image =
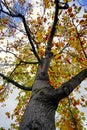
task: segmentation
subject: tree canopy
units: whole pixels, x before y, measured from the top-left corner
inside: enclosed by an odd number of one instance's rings
[[[62,0],[64,1],[52,0],[37,0],[33,1],[23,0],[1,0],[0,7],[0,65],[0,102],[4,102],[7,97],[9,96],[9,92],[12,92],[15,88],[15,86],[21,89],[17,98],[18,104],[15,109],[12,115],[8,112],[6,112],[7,118],[12,118],[16,116],[15,124],[11,124],[13,129],[17,129],[22,116],[24,112],[26,105],[30,97],[33,83],[37,72],[38,63],[40,65],[45,56],[48,51],[50,52],[50,60],[48,66],[44,67],[44,72],[48,70],[50,81],[50,85],[52,85],[55,89],[60,87],[64,83],[74,76],[79,73],[83,70],[87,69],[87,11],[78,1],[72,0]],[[65,129],[74,130],[74,128],[81,130],[85,129],[83,125],[83,121],[85,120],[84,113],[78,109],[78,105],[81,105],[83,107],[87,107],[87,100],[84,94],[80,99],[75,99],[75,96],[72,92],[67,98],[61,100],[60,104],[58,108],[58,112],[62,117],[57,121],[56,126],[63,130]],[[79,90],[79,86],[75,90],[77,93]],[[85,88],[87,91],[87,86]],[[65,124],[64,126],[61,124]],[[43,68],[43,66],[40,67]],[[50,63],[50,68],[49,66]]]

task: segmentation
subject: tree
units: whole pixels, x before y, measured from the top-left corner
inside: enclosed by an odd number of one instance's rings
[[[4,66],[4,68],[0,74],[0,75],[5,81],[2,82],[0,89],[1,93],[7,88],[9,82],[10,83],[21,89],[25,91],[32,91],[31,97],[29,98],[29,93],[25,92],[23,96],[20,95],[18,99],[19,103],[17,107],[14,112],[17,117],[19,123],[21,119],[18,115],[22,115],[25,108],[25,103],[29,99],[28,105],[27,106],[20,124],[19,130],[55,130],[55,111],[57,110],[59,102],[60,113],[62,113],[62,117],[60,121],[56,124],[62,129],[70,129],[72,130],[83,129],[82,123],[79,115],[84,117],[83,113],[80,112],[76,106],[80,104],[80,100],[76,101],[73,94],[70,96],[71,92],[87,77],[87,53],[86,55],[87,45],[86,37],[87,31],[86,27],[87,17],[87,12],[85,11],[80,19],[78,16],[81,10],[81,6],[77,6],[74,2],[70,8],[67,2],[60,2],[59,0],[51,1],[45,0],[42,2],[35,1],[37,2],[32,4],[24,0],[18,0],[18,2],[1,0],[0,8],[1,16],[0,15],[1,23],[0,21],[1,26],[0,28],[2,37],[0,39],[2,42],[2,47],[0,47],[0,52],[12,55],[13,60],[11,62],[11,57],[7,55],[2,61],[3,57],[1,58],[1,62],[5,64],[10,63],[7,65],[13,65],[10,70],[6,69],[9,68]],[[34,20],[35,14],[34,10],[36,7],[34,6],[40,7],[40,11],[37,11],[37,16]],[[8,40],[13,40],[3,44],[3,39],[5,39],[5,36],[8,36]],[[82,97],[81,101],[86,101],[85,106],[87,105],[87,101]],[[3,95],[1,101],[4,101]],[[63,108],[62,104],[66,104]],[[9,117],[9,113],[7,112],[7,116]],[[68,114],[65,113],[66,109]],[[71,3],[71,0],[67,1]],[[39,13],[42,9],[42,13]],[[28,42],[25,40],[28,39]],[[13,37],[18,36],[15,38]]]

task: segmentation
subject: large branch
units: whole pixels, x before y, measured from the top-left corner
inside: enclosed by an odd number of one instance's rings
[[[59,2],[59,0],[55,0],[55,13],[54,20],[50,34],[48,41],[46,51],[48,51],[46,52],[51,51],[52,43],[54,35],[56,31],[56,25],[58,21],[58,14],[60,9],[68,9],[69,7],[66,1],[66,3]],[[62,4],[64,6],[59,5]]]
[[[43,71],[42,69],[43,74],[45,74],[49,71],[48,70],[50,64],[50,60],[53,54],[52,54],[51,50],[53,38],[56,30],[56,25],[58,21],[58,13],[59,11],[58,0],[55,0],[55,13],[54,20],[50,34],[47,45],[45,52],[45,58],[43,64]]]
[[[68,7],[67,1],[66,3],[62,3],[58,1],[60,0],[55,0],[55,12],[54,19],[51,31],[48,39],[47,46],[45,53],[45,58],[43,66],[43,71],[42,71],[44,74],[48,72],[48,70],[50,63],[51,58],[53,55],[53,53],[51,52],[53,37],[54,39],[54,35],[56,31],[56,27],[58,20],[58,14],[60,9],[68,9],[69,5]],[[59,5],[61,4],[65,5],[63,6]]]
[[[59,100],[68,96],[69,96],[69,94],[82,82],[86,77],[87,79],[87,69],[85,69],[83,70],[75,76],[71,78],[71,79],[63,84],[62,85],[60,88],[56,89],[55,90],[55,94]]]
[[[32,87],[26,87],[17,83],[17,82],[13,80],[1,73],[0,72],[0,76],[5,80],[19,88],[24,90],[31,91],[32,89]]]
[[[54,20],[50,34],[47,45],[46,52],[46,53],[51,50],[53,38],[56,30],[56,25],[58,21],[58,15],[59,9],[58,0],[55,0],[55,13]]]
[[[32,46],[32,51],[37,59],[40,64],[41,62],[40,57],[38,55],[35,49],[34,45],[32,41],[32,36],[31,38],[30,30],[27,24],[24,16],[21,16],[22,18],[23,23],[27,34],[28,38],[30,42],[31,48]]]

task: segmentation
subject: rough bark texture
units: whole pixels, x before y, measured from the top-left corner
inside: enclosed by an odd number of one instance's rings
[[[28,104],[25,112],[21,122],[19,130],[55,130],[55,112],[57,108],[59,101],[63,98],[64,98],[70,94],[76,87],[78,85],[87,77],[87,69],[84,70],[74,77],[67,82],[63,84],[60,88],[56,89],[52,88],[51,84],[50,86],[48,80],[47,78],[47,80],[43,78],[44,79],[40,78],[37,74],[37,77],[34,83],[32,91],[32,95]]]
[[[54,89],[53,89],[50,84],[49,86],[48,74],[43,74],[43,71],[42,73],[41,68],[39,68],[37,74],[36,79],[33,86],[32,90],[32,94],[29,102],[26,109],[24,116],[23,116],[21,124],[19,130],[55,130],[55,111],[57,107],[58,103],[58,99],[55,100],[55,95],[53,95],[53,93]]]
[[[32,94],[31,98],[29,102],[25,113],[23,117],[21,125],[19,129],[20,130],[55,130],[55,111],[57,107],[58,102],[57,98],[55,101],[55,97],[53,97],[52,93],[53,89],[48,83],[45,79],[44,81],[42,80],[36,80],[34,86],[35,84],[35,88],[38,88],[39,85],[40,88],[33,91]]]

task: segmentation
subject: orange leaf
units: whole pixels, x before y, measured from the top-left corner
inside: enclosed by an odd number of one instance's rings
[[[86,18],[87,20],[87,14],[86,16],[84,13],[83,18]]]
[[[68,12],[71,13],[72,12],[72,8],[68,8]]]
[[[49,8],[49,0],[44,0],[45,8]]]

